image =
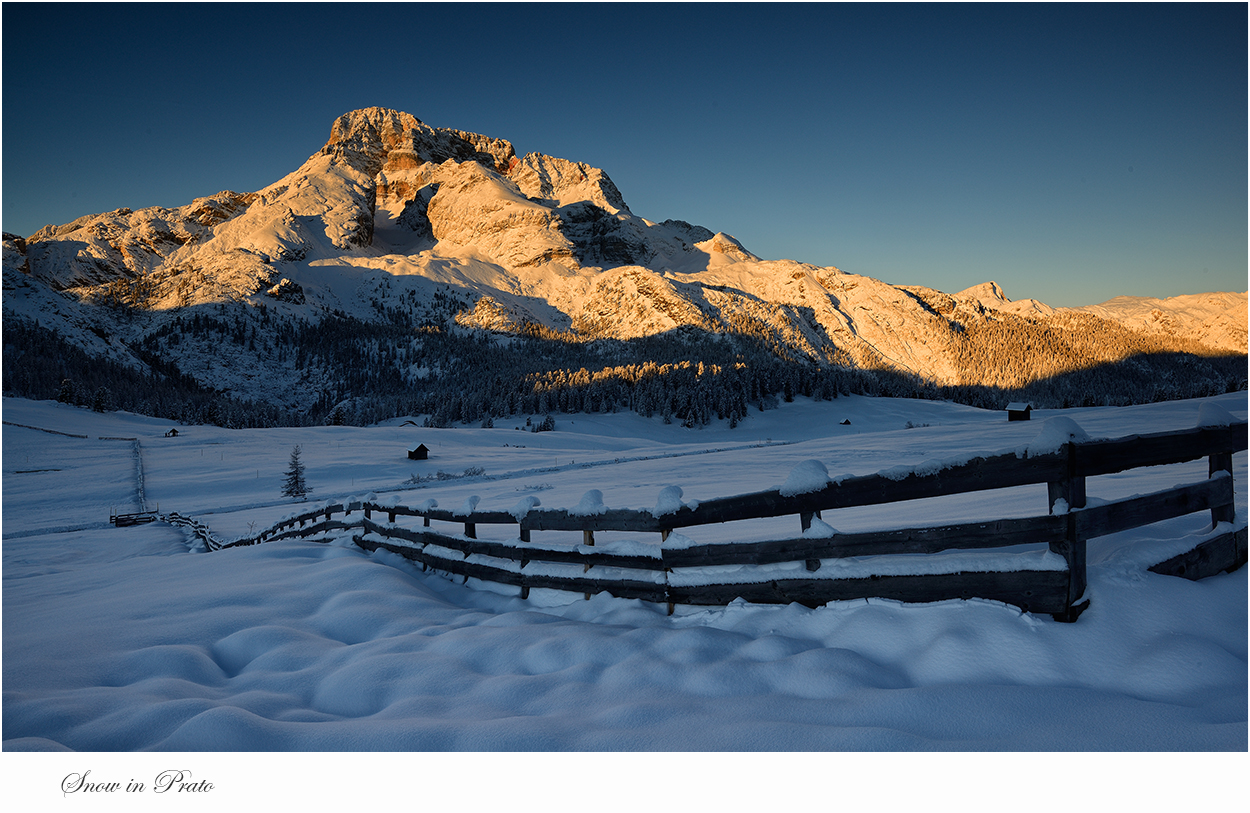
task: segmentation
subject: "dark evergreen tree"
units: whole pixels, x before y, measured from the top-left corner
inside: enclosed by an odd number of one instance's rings
[[[305,469],[300,458],[301,452],[301,446],[295,445],[291,452],[289,465],[281,495],[302,499],[306,497],[310,490],[307,485],[305,478]]]
[[[97,412],[113,411],[114,408],[111,393],[107,387],[101,386],[95,391],[92,403],[92,409]]]

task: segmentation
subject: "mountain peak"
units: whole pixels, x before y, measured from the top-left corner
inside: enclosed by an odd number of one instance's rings
[[[516,156],[512,143],[505,140],[457,130],[430,127],[410,113],[380,107],[371,107],[351,111],[339,117],[332,125],[330,137],[320,153],[340,156],[351,166],[374,177],[385,168],[410,168],[428,162],[441,163],[449,159],[460,161],[473,160],[504,174],[513,166]]]
[[[734,237],[723,232],[718,232],[709,239],[696,243],[697,247],[711,254],[721,254],[740,261],[748,261],[757,262],[761,259],[749,251]]]
[[[987,299],[991,302],[1007,303],[1009,302],[1001,286],[992,280],[968,288],[960,292],[957,296],[968,296],[986,302]]]
[[[1001,286],[993,280],[968,288],[956,295],[958,297],[968,297],[978,302],[983,306],[989,309],[1011,313],[1022,316],[1051,315],[1055,310],[1046,304],[1033,299],[1028,299],[1013,301],[1007,298]]]

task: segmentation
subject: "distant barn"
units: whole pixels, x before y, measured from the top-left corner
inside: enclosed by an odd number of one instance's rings
[[[1008,418],[1009,421],[1015,421],[1030,420],[1030,415],[1032,408],[1031,404],[1023,402],[1013,402],[1008,404],[1007,408]]]
[[[424,460],[428,459],[428,449],[423,443],[414,449],[408,452],[408,458],[415,460]]]

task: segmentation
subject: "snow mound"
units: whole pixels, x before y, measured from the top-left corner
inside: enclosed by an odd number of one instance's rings
[[[584,494],[579,502],[574,508],[570,509],[569,513],[578,516],[588,516],[601,515],[605,513],[607,509],[603,501],[603,495],[601,490],[595,489],[591,489]]]
[[[481,497],[477,495],[472,495],[465,499],[461,506],[453,511],[453,515],[460,516],[466,516],[473,513]]]
[[[677,532],[669,533],[667,538],[662,541],[662,549],[685,549],[697,546],[700,543],[693,539]]]
[[[682,499],[683,493],[681,488],[677,486],[667,486],[661,490],[658,499],[657,504],[652,512],[653,516],[658,517],[673,513],[675,513],[683,507]]]
[[[528,514],[530,510],[541,504],[539,499],[533,496],[525,496],[512,508],[510,512],[519,522]]]
[[[1070,442],[1082,442],[1090,440],[1090,436],[1077,424],[1071,418],[1061,416],[1051,418],[1044,422],[1041,431],[1026,447],[1027,456],[1035,456],[1056,453],[1066,444]]]
[[[837,531],[831,526],[823,521],[819,518],[813,517],[809,528],[803,532],[803,537],[806,538],[818,539],[831,538],[837,535]]]
[[[809,459],[796,465],[779,491],[782,496],[792,496],[820,491],[830,482],[827,467],[817,460]]]
[[[607,553],[624,556],[644,557],[657,560],[661,558],[661,548],[653,543],[635,539],[620,539],[603,542],[596,542],[596,546],[580,545],[576,548],[580,553],[585,554]]]
[[[1209,428],[1228,427],[1236,421],[1231,414],[1221,406],[1213,402],[1203,402],[1200,406],[1197,427],[1202,428]]]

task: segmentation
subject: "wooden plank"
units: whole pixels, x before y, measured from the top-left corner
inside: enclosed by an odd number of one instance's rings
[[[724,605],[739,597],[758,603],[799,603],[815,607],[830,601],[878,597],[918,603],[955,599],[981,598],[1000,601],[1037,613],[1059,613],[1066,609],[1067,573],[1062,571],[1027,571],[1004,573],[964,573],[923,576],[886,576],[874,578],[834,580],[800,579],[751,584],[688,586],[666,586],[662,584],[523,574],[479,564],[441,558],[410,548],[360,538],[356,541],[364,550],[387,549],[441,571],[510,585],[588,593],[606,592],[622,598],[634,598],[661,603],[666,601],[697,605]]]
[[[798,603],[813,607],[830,602],[878,597],[914,603],[976,598],[1000,601],[1033,613],[1060,613],[1067,609],[1068,574],[1064,571],[1021,571],[905,576],[885,576],[869,578],[827,580],[819,579],[792,579],[753,584],[690,586],[669,585],[669,599],[675,603],[698,605],[725,605],[738,598],[757,603],[783,604]]]
[[[1185,462],[1220,453],[1230,453],[1236,451],[1235,435],[1231,427],[1213,427],[1132,436],[1122,439],[1084,442],[1076,445],[1077,471],[1085,477],[1118,472],[1140,467]],[[1246,448],[1243,441],[1240,448]]]
[[[878,474],[849,478],[807,494],[784,496],[775,490],[724,498],[701,501],[695,509],[685,507],[659,518],[664,527],[672,529],[699,525],[859,506],[881,504],[1048,482],[1059,478],[1066,470],[1066,463],[1061,453],[1025,458],[1009,453],[989,458],[975,458],[966,464],[923,475],[913,473],[899,479]]]
[[[952,549],[981,549],[1005,547],[1023,544],[1046,543],[1063,538],[1066,522],[1062,517],[1038,516],[945,526],[856,533],[842,533],[826,538],[804,538],[763,542],[715,544],[679,549],[663,549],[664,567],[678,567],[773,563],[791,561],[878,555],[935,553]]]
[[[629,556],[604,552],[581,552],[574,548],[552,550],[518,546],[506,542],[472,539],[468,540],[432,532],[380,525],[371,521],[364,521],[359,526],[369,533],[385,537],[402,539],[415,544],[433,544],[456,550],[464,555],[480,554],[521,563],[533,561],[599,566],[655,571],[661,571],[665,568],[659,557]]]
[[[926,475],[912,475],[897,479],[878,474],[849,478],[819,491],[786,497],[773,490],[703,501],[694,509],[686,507],[657,518],[647,511],[611,509],[600,515],[574,515],[565,510],[532,510],[521,521],[521,528],[529,530],[608,530],[642,532],[657,532],[696,525],[796,514],[817,513],[823,510],[893,502],[1046,482],[1056,479],[1067,467],[1062,455],[1056,454],[1024,458],[1010,453],[986,458],[975,458],[968,463]],[[458,517],[444,511],[430,511],[428,517],[450,521],[516,522],[516,518],[503,512],[479,513]]]
[[[1231,477],[1218,477],[1210,480],[1092,507],[1073,512],[1079,537],[1088,539],[1138,527],[1233,502],[1233,485]]]
[[[523,530],[600,531],[659,532],[663,529],[662,522],[649,512],[627,509],[608,509],[603,514],[589,515],[572,514],[563,509],[535,509],[526,514],[520,523]]]
[[[513,572],[486,564],[448,559],[413,548],[374,541],[362,536],[355,538],[356,544],[365,550],[386,549],[434,569],[462,576],[521,587],[555,589],[573,593],[591,593],[606,592],[617,597],[651,601],[659,603],[665,601],[665,584],[624,580],[604,580],[591,578],[563,577]]]
[[[555,550],[516,546],[508,543],[463,539],[435,533],[380,525],[367,520],[360,525],[369,532],[421,544],[435,544],[466,553],[476,553],[518,561],[540,561],[651,570],[679,567],[756,564],[875,555],[934,553],[952,549],[989,549],[1025,544],[1042,544],[1062,538],[1067,523],[1063,517],[1040,516],[927,528],[916,528],[874,532],[838,534],[828,538],[805,538],[760,542],[716,544],[680,549],[664,549],[660,558],[579,551],[575,549]]]
[[[362,505],[368,510],[387,514],[391,517],[390,521],[394,522],[393,517],[397,515],[408,516],[423,516],[423,513],[417,509],[401,505],[383,505],[372,502],[367,502]]]
[[[305,538],[330,531],[339,530],[350,530],[359,527],[356,522],[347,522],[339,520],[324,520],[311,526],[297,528],[269,536],[264,537],[263,541],[270,542],[293,538]],[[262,537],[242,539],[221,546],[222,548],[247,546],[262,542]]]
[[[1196,580],[1226,572],[1233,572],[1247,563],[1247,528],[1244,527],[1234,532],[1225,533],[1201,543],[1191,550],[1150,567],[1150,572]]]
[[[428,518],[440,521],[467,524],[517,524],[517,519],[513,514],[503,511],[474,511],[466,514],[440,509],[432,509],[421,514]]]

